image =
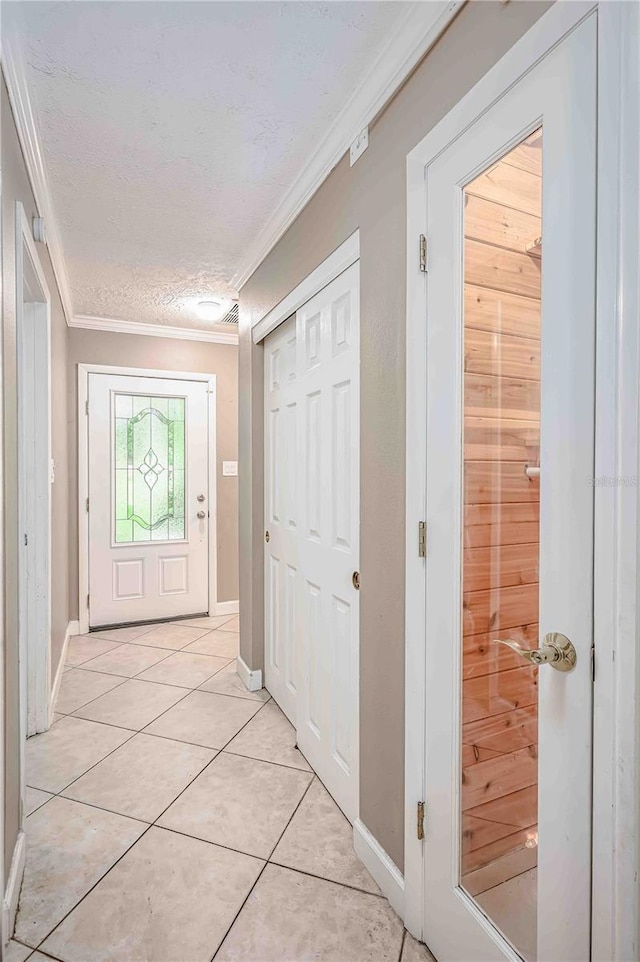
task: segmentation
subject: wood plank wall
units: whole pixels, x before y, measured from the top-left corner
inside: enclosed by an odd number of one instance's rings
[[[537,669],[494,641],[500,637],[518,640],[528,647],[538,647],[539,481],[527,478],[524,465],[539,463],[541,252],[526,249],[541,237],[542,132],[536,132],[465,189],[464,514],[463,593],[463,710],[462,807],[463,812],[462,877],[535,844],[537,813]]]

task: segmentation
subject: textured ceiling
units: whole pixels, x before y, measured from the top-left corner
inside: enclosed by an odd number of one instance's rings
[[[213,327],[197,319],[193,308],[196,300],[236,294],[229,284],[244,250],[275,209],[404,12],[405,4],[396,2],[98,2],[60,2],[3,3],[4,13],[17,23],[35,115],[70,282],[74,313],[175,326]]]

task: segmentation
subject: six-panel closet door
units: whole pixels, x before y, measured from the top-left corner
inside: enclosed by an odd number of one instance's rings
[[[296,727],[299,747],[351,821],[358,815],[358,675],[359,607],[358,603],[359,529],[359,268],[357,263],[324,288],[265,340],[265,685]]]

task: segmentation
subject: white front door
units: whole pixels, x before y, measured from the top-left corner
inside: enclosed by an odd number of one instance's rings
[[[207,613],[209,609],[208,411],[207,382],[90,373],[88,390],[89,540],[89,608],[92,627]]]
[[[425,880],[425,938],[440,962],[478,962],[518,957],[545,962],[585,962],[590,956],[593,489],[595,283],[596,19],[592,14],[426,168],[429,257],[427,287],[427,550]]]
[[[357,573],[359,565],[359,266],[355,264],[316,295],[265,341],[265,515],[268,536],[265,561],[266,633],[265,684],[297,728],[298,745],[350,820],[358,816],[358,674],[359,614]]]

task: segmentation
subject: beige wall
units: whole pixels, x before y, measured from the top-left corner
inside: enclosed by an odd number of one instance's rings
[[[539,2],[472,2],[467,5],[371,129],[369,148],[352,169],[345,157],[241,291],[240,396],[240,577],[241,653],[251,668],[263,667],[263,622],[262,349],[251,345],[250,325],[275,305],[358,227],[361,250],[361,646],[360,729],[361,751],[361,818],[398,866],[403,866],[404,744],[405,361],[406,209],[406,155],[540,16],[550,4]]]
[[[2,268],[4,449],[5,559],[4,583],[5,599],[5,777],[6,802],[5,851],[7,872],[19,828],[18,619],[17,608],[17,386],[16,351],[15,230],[15,205],[17,200],[23,204],[28,221],[37,213],[5,87],[3,81],[0,106],[2,130],[2,226],[3,260]],[[69,618],[68,603],[69,583],[68,455],[66,410],[67,376],[66,353],[68,331],[47,249],[42,244],[36,244],[51,295],[52,433],[52,453],[56,466],[56,479],[52,491],[52,676],[56,672]]]
[[[216,374],[217,406],[217,523],[218,601],[238,600],[238,539],[237,516],[238,478],[222,477],[222,460],[237,460],[237,347],[231,345],[95,331],[73,328],[68,333],[68,412],[70,447],[69,519],[70,523],[70,574],[69,585],[71,618],[78,618],[77,451],[77,364],[85,363],[210,374]]]

